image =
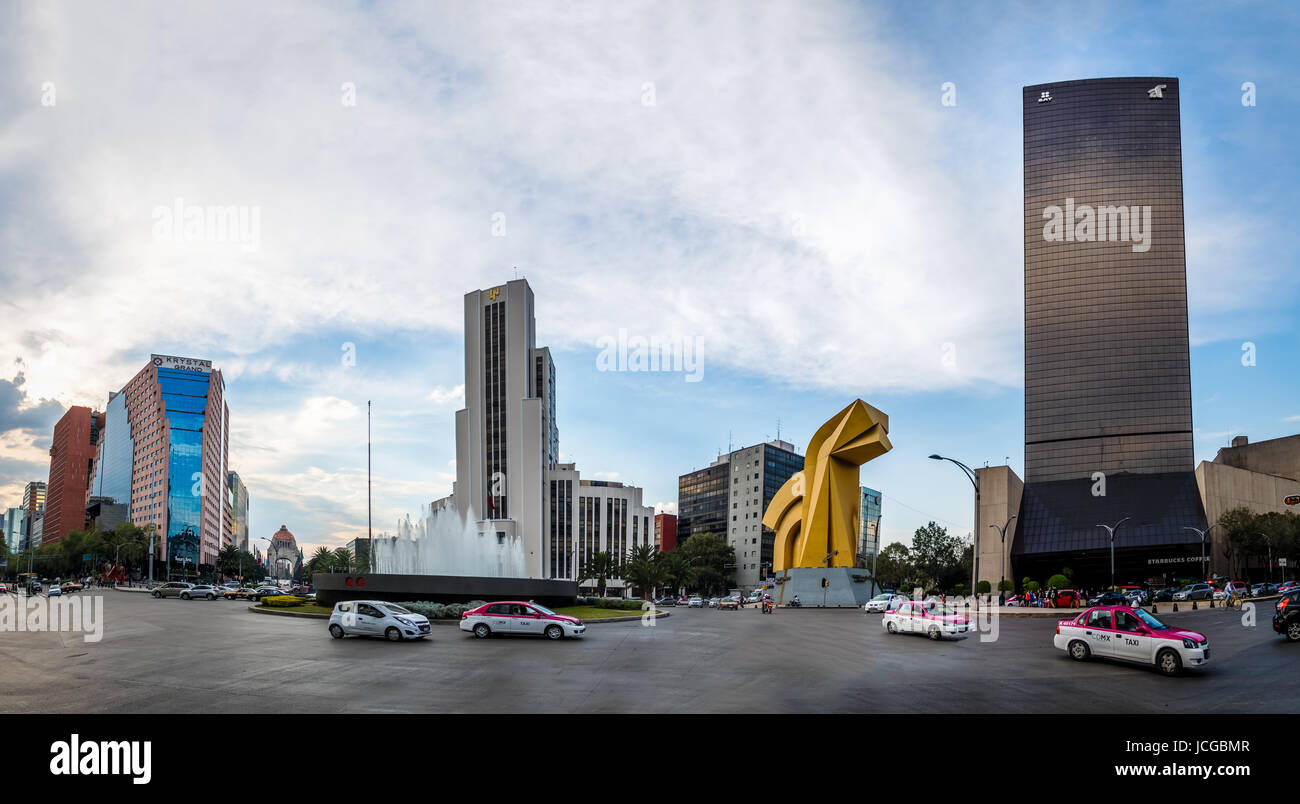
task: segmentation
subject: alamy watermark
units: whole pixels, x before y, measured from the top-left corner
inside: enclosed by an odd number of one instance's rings
[[[629,336],[628,329],[620,328],[617,336],[604,335],[596,339],[596,346],[601,349],[596,359],[597,371],[640,372],[674,372],[685,373],[685,382],[699,382],[703,375],[703,341],[700,336],[688,337],[653,335],[649,336],[635,335]]]
[[[103,636],[103,597],[99,595],[90,596],[22,597],[15,595],[0,595],[0,633],[11,632],[82,632],[85,643],[99,642]]]
[[[1132,242],[1131,251],[1141,253],[1148,251],[1151,245],[1151,205],[1129,206],[1076,204],[1074,198],[1066,198],[1064,207],[1053,205],[1045,208],[1041,216],[1047,220],[1043,230],[1044,240],[1050,242]]]
[[[154,239],[158,241],[185,242],[199,241],[240,243],[245,251],[257,251],[260,247],[260,206],[234,205],[229,206],[211,205],[205,206],[186,204],[182,197],[176,197],[171,206],[161,205],[155,207],[152,214]]]

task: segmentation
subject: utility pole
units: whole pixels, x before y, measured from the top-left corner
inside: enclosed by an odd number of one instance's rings
[[[368,565],[373,567],[373,543],[372,520],[371,487],[371,403],[368,399],[367,406],[367,507],[368,529]]]

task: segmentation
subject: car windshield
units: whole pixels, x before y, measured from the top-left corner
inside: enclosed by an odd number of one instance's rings
[[[1154,630],[1165,630],[1166,626],[1149,613],[1142,609],[1138,608],[1133,610],[1137,617],[1150,628]]]
[[[892,595],[888,594],[881,594],[872,599],[879,601],[891,600]]]
[[[409,614],[413,613],[399,605],[395,604],[385,603],[383,607],[392,613],[401,615],[404,614]]]
[[[957,614],[956,610],[945,605],[935,605],[928,608],[929,613],[935,616],[952,616]]]

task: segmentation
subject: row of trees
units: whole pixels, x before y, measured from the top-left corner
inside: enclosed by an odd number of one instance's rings
[[[919,586],[927,590],[941,590],[964,594],[972,572],[972,545],[961,538],[950,534],[946,529],[932,521],[914,532],[911,548],[897,541],[884,548],[876,558],[876,579],[880,585],[896,589],[909,589]]]
[[[1255,514],[1243,506],[1226,511],[1219,521],[1226,537],[1219,540],[1221,553],[1229,568],[1231,578],[1245,580],[1247,575],[1247,566],[1251,564],[1266,564],[1270,553],[1275,566],[1278,558],[1287,558],[1289,567],[1295,567],[1300,553],[1300,515],[1290,511]],[[1259,570],[1251,581],[1266,580],[1266,570]]]
[[[123,522],[110,531],[88,530],[74,530],[58,542],[12,553],[5,549],[0,554],[8,557],[8,575],[27,571],[28,565],[41,576],[66,577],[100,573],[107,564],[120,564],[131,569],[146,568],[149,554],[149,533],[147,529],[129,522]]]
[[[599,596],[605,596],[608,579],[619,578],[628,586],[640,589],[644,595],[655,596],[660,589],[680,594],[690,592],[706,595],[726,592],[732,584],[732,570],[735,565],[735,550],[716,534],[698,534],[687,539],[683,545],[673,551],[661,552],[652,545],[637,545],[621,557],[612,552],[603,551],[592,554],[580,568],[578,582],[595,581]]]

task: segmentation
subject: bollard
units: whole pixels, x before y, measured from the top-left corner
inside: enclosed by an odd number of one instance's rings
[[[1197,610],[1198,606],[1197,601],[1193,600],[1192,602],[1193,606],[1193,610]]]
[[[1174,612],[1178,612],[1179,608],[1177,602],[1174,602],[1172,611]]]
[[[1152,613],[1154,614],[1158,614],[1158,605],[1154,603],[1152,605]]]

